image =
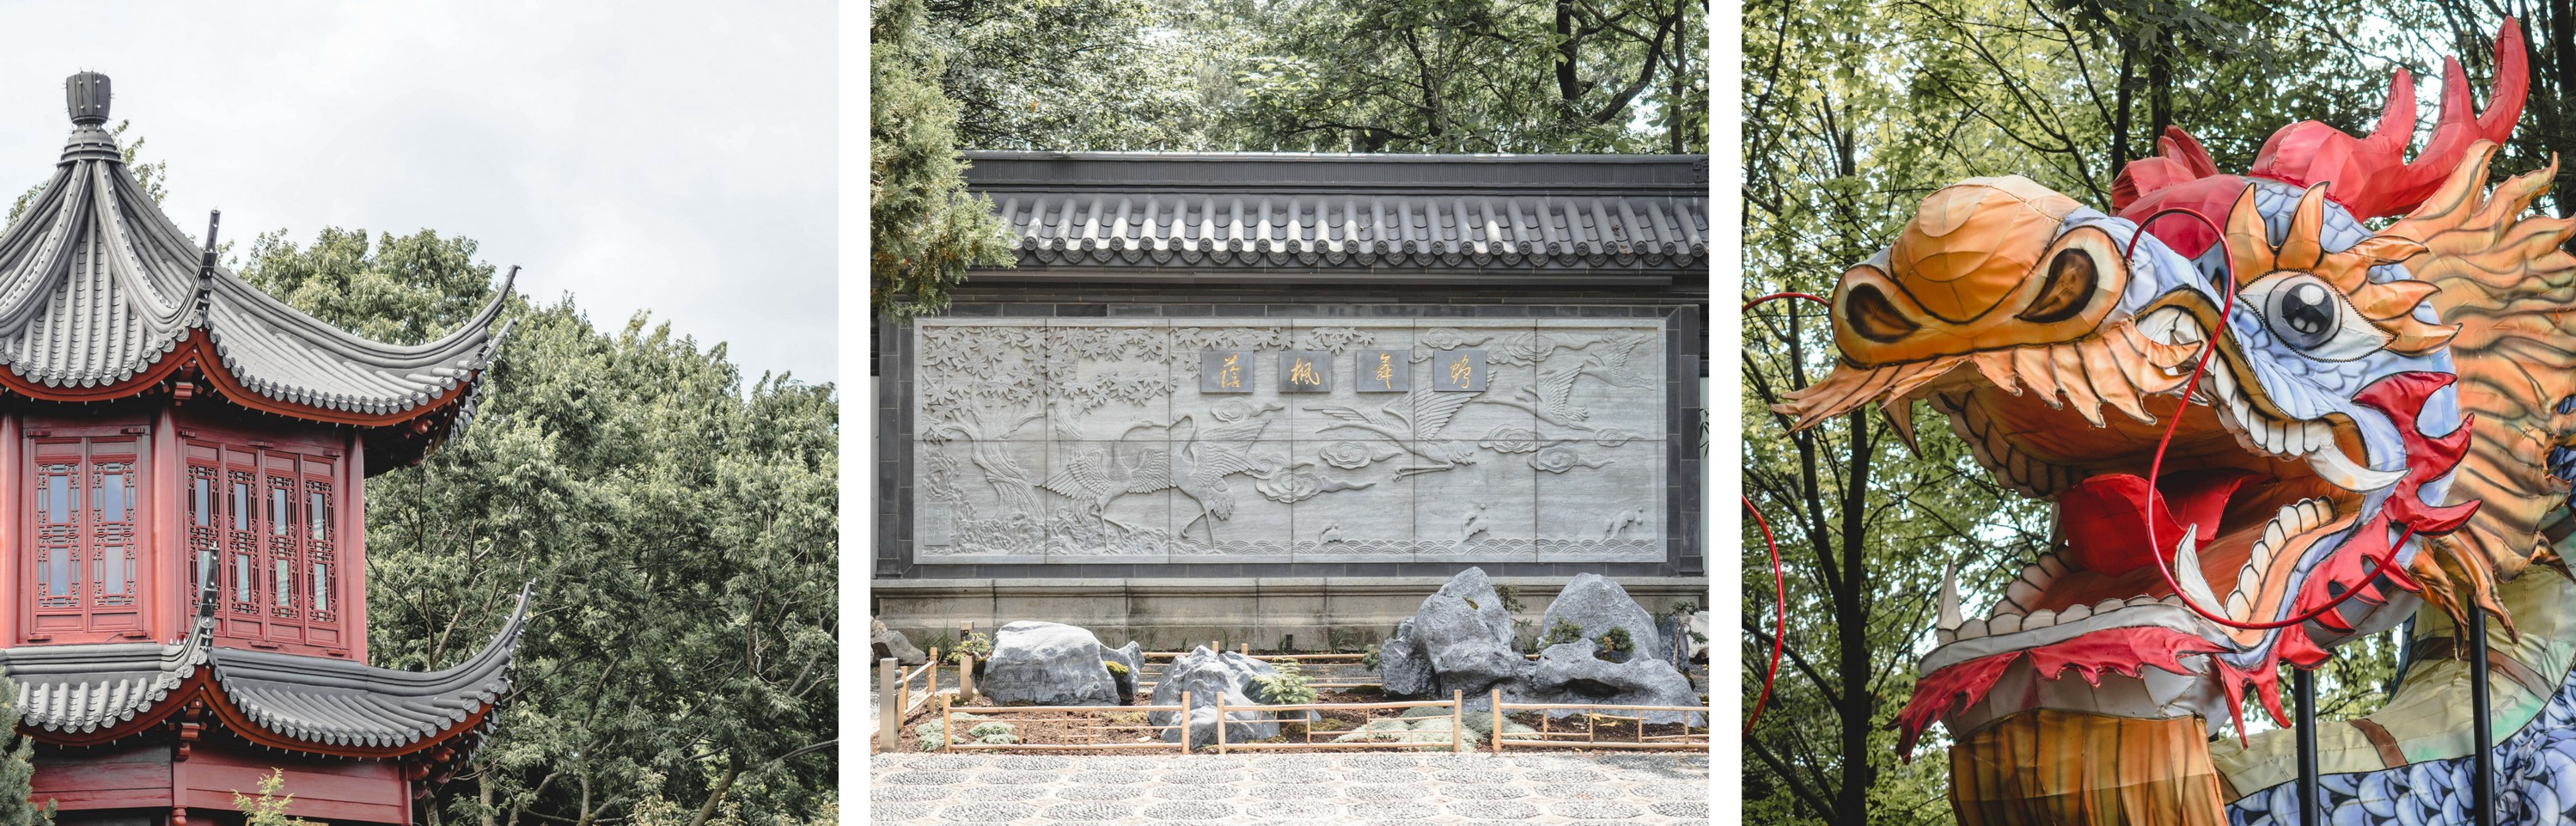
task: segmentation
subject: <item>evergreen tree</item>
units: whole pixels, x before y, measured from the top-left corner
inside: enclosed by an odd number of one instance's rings
[[[945,63],[926,37],[928,18],[923,0],[882,0],[873,4],[871,39],[871,283],[876,311],[899,319],[942,310],[948,305],[948,288],[963,281],[966,268],[1011,266],[1010,246],[987,198],[964,194],[963,164],[956,147],[957,106],[936,85]]]
[[[6,735],[0,735],[0,826],[32,826],[52,823],[56,805],[51,799],[39,804],[32,801],[32,786],[34,740],[16,732],[15,724],[22,717],[16,702],[18,691],[15,681],[0,676],[0,720],[9,721]]]

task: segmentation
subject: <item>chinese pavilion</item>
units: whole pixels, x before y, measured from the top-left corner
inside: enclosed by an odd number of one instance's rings
[[[461,329],[427,345],[397,346],[361,339],[259,292],[216,263],[214,225],[199,248],[140,189],[108,130],[109,78],[85,71],[66,81],[72,130],[53,177],[0,236],[0,462],[0,530],[13,575],[0,580],[0,667],[18,686],[19,731],[37,740],[34,798],[59,803],[61,823],[182,824],[234,817],[234,790],[251,791],[272,768],[283,771],[294,815],[337,823],[412,823],[414,801],[448,773],[492,726],[527,599],[483,650],[449,669],[421,674],[367,664],[364,479],[422,458],[471,416],[476,391],[498,343],[499,297]]]

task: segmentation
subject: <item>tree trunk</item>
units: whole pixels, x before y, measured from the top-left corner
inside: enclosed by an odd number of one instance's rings
[[[719,776],[709,791],[707,799],[691,822],[691,826],[705,826],[710,822],[722,799],[741,772],[741,768],[728,758],[726,771]]]

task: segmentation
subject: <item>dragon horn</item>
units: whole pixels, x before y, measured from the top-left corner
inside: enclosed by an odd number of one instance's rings
[[[2431,195],[2478,141],[2506,142],[2523,109],[2529,86],[2529,68],[2519,21],[2507,16],[2495,40],[2496,72],[2487,110],[2476,112],[2465,73],[2457,59],[2446,59],[2442,102],[2433,136],[2413,162],[2405,162],[2406,146],[2416,124],[2411,74],[2402,68],[2395,73],[2380,121],[2368,138],[2358,139],[2317,121],[2305,121],[2285,127],[2266,140],[2248,174],[2298,185],[2330,184],[2329,195],[2359,219],[2405,214]]]

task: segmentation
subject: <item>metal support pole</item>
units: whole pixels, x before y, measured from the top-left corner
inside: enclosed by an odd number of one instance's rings
[[[2469,669],[2471,675],[2473,740],[2471,814],[2475,826],[2491,826],[2495,823],[2493,811],[2495,769],[2488,742],[2491,735],[2489,654],[2484,612],[2472,604],[2468,609]]]
[[[2293,668],[2294,676],[2297,776],[2298,826],[2320,826],[2318,776],[2319,778],[2315,684],[2315,676],[2312,670]]]

